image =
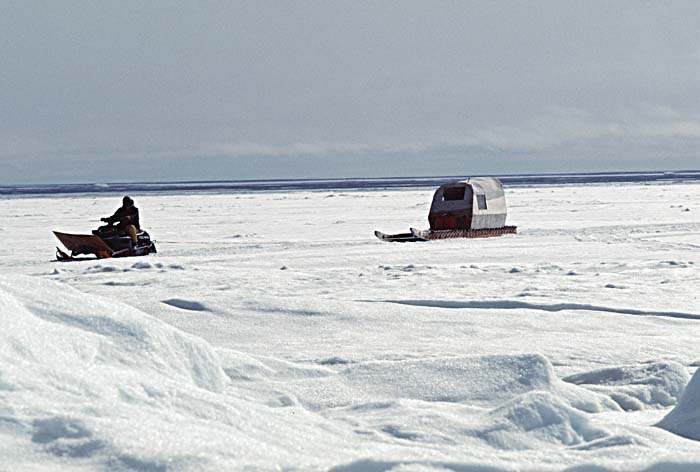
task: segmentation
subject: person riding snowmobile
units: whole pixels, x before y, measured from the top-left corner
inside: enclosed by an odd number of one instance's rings
[[[70,255],[57,248],[57,260],[65,261],[70,260],[78,260],[77,256],[85,254],[92,254],[99,259],[115,257],[143,256],[157,252],[155,242],[150,239],[150,235],[140,227],[139,212],[131,198],[125,195],[122,201],[122,206],[116,210],[114,215],[100,219],[107,224],[93,230],[91,235],[79,234],[71,234],[55,231],[55,235],[70,252]]]
[[[134,206],[134,201],[128,196],[124,196],[122,202],[122,206],[116,210],[112,216],[105,218],[101,218],[101,221],[108,223],[110,225],[116,225],[116,229],[117,229],[126,233],[131,237],[133,243],[137,244],[137,233],[140,228],[138,208]]]

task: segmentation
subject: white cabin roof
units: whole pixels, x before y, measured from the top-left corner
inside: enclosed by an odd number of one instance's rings
[[[466,180],[465,183],[471,185],[476,201],[477,195],[485,195],[487,204],[487,210],[480,210],[476,204],[474,207],[474,214],[491,214],[506,213],[506,206],[505,197],[502,184],[499,179],[492,177],[474,177]]]

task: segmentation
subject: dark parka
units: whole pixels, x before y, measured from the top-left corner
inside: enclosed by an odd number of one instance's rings
[[[138,208],[133,205],[133,203],[128,206],[123,206],[117,209],[113,215],[103,220],[110,224],[118,223],[118,227],[122,229],[129,225],[134,225],[140,231],[139,216]]]

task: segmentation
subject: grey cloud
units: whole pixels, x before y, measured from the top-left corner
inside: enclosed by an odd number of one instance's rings
[[[700,94],[700,2],[680,0],[668,3],[628,1],[612,2],[387,2],[20,2],[4,5],[0,24],[0,161],[9,169],[0,176],[2,183],[58,178],[104,180],[115,160],[130,163],[124,178],[141,180],[220,177],[331,176],[400,173],[420,174],[434,169],[457,174],[487,155],[493,172],[522,171],[525,159],[532,169],[569,168],[576,171],[601,170],[602,165],[685,167],[698,149],[698,98]]]

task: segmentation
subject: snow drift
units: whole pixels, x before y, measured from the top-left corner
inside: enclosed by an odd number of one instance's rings
[[[70,458],[81,464],[119,469],[162,470],[166,468],[201,468],[214,459],[219,464],[230,462],[240,465],[250,463],[272,467],[292,449],[303,463],[303,438],[313,426],[313,421],[289,420],[250,400],[231,386],[217,354],[209,344],[126,305],[83,294],[69,287],[31,277],[0,277],[0,418],[0,456],[32,463],[32,458],[44,466]],[[260,449],[256,444],[264,443],[271,427],[284,439]],[[265,417],[269,424],[259,427],[258,417]]]
[[[700,440],[700,368],[695,373],[686,387],[677,405],[672,409],[670,413],[659,422],[658,426],[668,431],[693,440]]]
[[[577,385],[583,385],[596,392],[608,395],[626,411],[642,410],[649,406],[658,408],[672,406],[676,404],[690,377],[685,367],[678,362],[651,362],[645,364],[604,368],[572,375],[562,379]]]
[[[56,456],[78,458],[113,457],[115,467],[146,463],[139,453],[139,443],[146,444],[153,440],[172,441],[187,418],[212,419],[227,416],[229,421],[240,422],[246,417],[234,408],[216,404],[210,396],[225,389],[227,379],[212,348],[203,341],[179,331],[127,306],[86,296],[70,288],[23,277],[10,280],[4,277],[0,281],[0,321],[4,329],[0,332],[0,397],[4,406],[3,416],[20,432],[24,432],[33,444]],[[178,452],[173,448],[171,457],[178,457]]]
[[[552,365],[544,356],[537,354],[501,355],[395,361],[376,361],[350,366],[327,378],[301,382],[294,386],[305,404],[312,409],[346,406],[351,403],[384,401],[395,399],[409,399],[434,402],[460,402],[475,405],[485,405],[509,401],[519,395],[536,391],[552,392],[570,406],[585,412],[618,411],[618,405],[606,397],[564,382],[554,375]]]

